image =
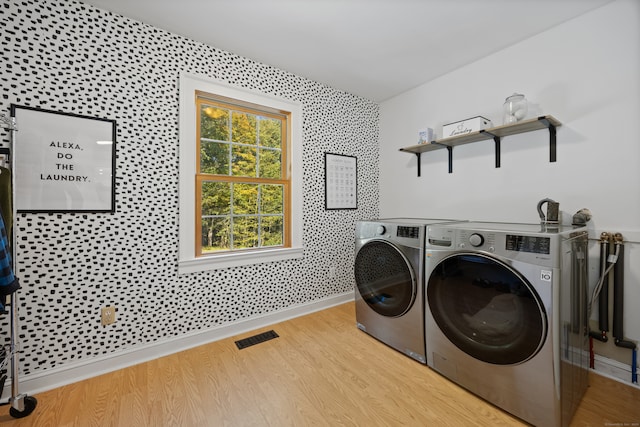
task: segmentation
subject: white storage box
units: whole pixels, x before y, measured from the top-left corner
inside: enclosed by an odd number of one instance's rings
[[[489,128],[493,126],[490,120],[481,116],[477,116],[464,120],[444,125],[443,128],[442,138],[448,138],[467,134],[476,131]]]
[[[426,144],[430,143],[434,138],[433,128],[425,128],[424,129],[420,129],[418,132],[418,144]]]

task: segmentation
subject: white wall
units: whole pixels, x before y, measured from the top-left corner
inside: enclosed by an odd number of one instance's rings
[[[405,216],[524,222],[539,222],[536,203],[545,196],[559,201],[564,216],[569,218],[580,208],[587,207],[593,212],[591,232],[595,237],[601,231],[620,231],[629,242],[626,246],[625,334],[629,339],[640,340],[640,246],[640,141],[637,130],[640,113],[640,2],[633,0],[618,0],[389,100],[381,103],[380,212],[382,217]],[[416,157],[397,149],[417,143],[417,129],[432,126],[440,137],[443,124],[479,115],[490,118],[496,126],[502,124],[501,112],[503,100],[514,92],[524,93],[530,102],[530,117],[550,113],[563,123],[558,129],[557,163],[549,163],[549,131],[543,130],[504,138],[502,142],[502,168],[494,168],[494,145],[492,140],[456,147],[453,151],[453,174],[448,174],[446,149],[422,155],[422,177],[416,177]],[[592,275],[597,275],[597,263],[591,262]]]

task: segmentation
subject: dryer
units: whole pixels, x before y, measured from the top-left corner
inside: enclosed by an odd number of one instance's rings
[[[426,365],[425,352],[424,321],[424,254],[426,225],[445,222],[450,220],[433,219],[393,218],[361,221],[356,222],[355,237],[355,306],[357,327],[382,342]]]
[[[426,285],[425,327],[428,365],[446,377],[486,400],[531,424],[543,426],[567,426],[586,389],[588,369],[587,266],[588,234],[586,229],[557,225],[487,223],[470,222],[428,226],[425,251],[426,261],[425,281]]]

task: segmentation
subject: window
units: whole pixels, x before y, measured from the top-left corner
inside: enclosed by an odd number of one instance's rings
[[[179,228],[180,250],[179,269],[181,273],[302,257],[301,196],[301,111],[299,104],[185,75],[180,79],[180,201]]]
[[[245,250],[265,247],[290,246],[288,226],[290,184],[288,163],[288,113],[269,109],[263,106],[251,106],[231,101],[219,100],[214,94],[198,93],[196,99],[198,157],[196,179],[196,255],[227,251]]]

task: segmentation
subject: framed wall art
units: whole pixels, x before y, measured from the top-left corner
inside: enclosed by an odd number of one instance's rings
[[[17,212],[115,212],[115,183],[116,121],[22,106],[11,105],[11,114],[15,119],[17,130],[13,143],[15,187],[15,203]]]
[[[325,210],[344,209],[357,209],[357,157],[330,153],[325,153]]]

